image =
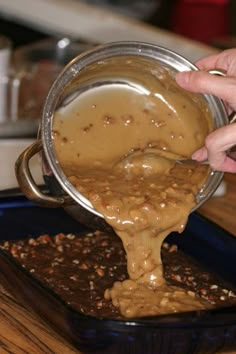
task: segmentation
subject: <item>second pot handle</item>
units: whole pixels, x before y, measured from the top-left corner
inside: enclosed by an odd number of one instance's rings
[[[29,164],[30,161],[33,156],[42,151],[42,144],[41,140],[37,140],[23,151],[21,155],[18,158],[15,164],[15,171],[17,180],[20,187],[24,195],[30,200],[41,206],[46,207],[63,207],[68,204],[68,202],[72,198],[65,196],[66,197],[60,196],[61,197],[43,194],[35,182],[30,171]]]

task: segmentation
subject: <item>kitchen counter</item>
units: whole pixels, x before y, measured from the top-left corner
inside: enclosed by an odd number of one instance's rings
[[[39,354],[53,353],[58,354],[79,354],[80,352],[74,348],[48,325],[34,314],[23,306],[0,286],[0,354],[8,353],[19,354],[30,354],[34,353]],[[227,184],[227,193],[222,197],[213,197],[200,208],[199,212],[211,220],[217,223],[236,236],[236,220],[235,216],[236,194],[236,174],[226,174],[224,178]],[[230,353],[236,354],[236,349]],[[227,353],[218,353],[225,354]]]

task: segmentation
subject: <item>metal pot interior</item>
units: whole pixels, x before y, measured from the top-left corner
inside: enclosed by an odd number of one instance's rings
[[[142,81],[145,76],[145,70],[154,70],[156,65],[160,65],[174,72],[189,70],[198,70],[195,66],[180,55],[165,48],[149,44],[136,42],[118,42],[97,47],[82,54],[71,61],[57,78],[48,94],[45,104],[41,124],[41,135],[45,157],[47,163],[51,169],[51,173],[59,184],[64,192],[70,196],[73,200],[88,211],[98,216],[103,217],[93,207],[89,201],[70,183],[63,171],[57,158],[53,144],[53,137],[52,135],[55,111],[60,107],[67,105],[83,92],[91,88],[104,84],[104,80],[112,80],[119,81],[122,75],[122,79],[132,80],[136,85],[143,85]],[[212,116],[214,129],[222,126],[228,123],[228,120],[224,105],[219,99],[210,95],[203,96],[207,103]],[[201,189],[196,197],[197,204],[193,210],[197,209],[204,202],[212,195],[222,180],[223,173],[212,171],[206,183]],[[127,71],[126,64],[127,56],[133,60],[134,65],[132,71]],[[117,57],[119,65],[114,65]],[[138,72],[140,80],[136,80]]]

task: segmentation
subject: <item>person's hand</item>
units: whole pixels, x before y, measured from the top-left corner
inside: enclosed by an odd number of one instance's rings
[[[183,88],[192,92],[215,95],[224,101],[228,112],[236,111],[236,49],[230,49],[222,52],[202,59],[196,62],[196,66],[201,70],[197,71],[191,71],[179,73],[176,76],[177,83]],[[198,161],[203,161],[207,159],[214,170],[229,172],[236,172],[236,162],[227,153],[236,143],[236,123],[231,124],[218,129],[208,135],[205,141],[205,146],[198,150],[193,154],[192,158]],[[209,74],[208,71],[215,69],[225,72],[225,77]]]

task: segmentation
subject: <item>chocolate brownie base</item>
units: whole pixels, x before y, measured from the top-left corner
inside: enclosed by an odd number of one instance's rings
[[[113,306],[111,302],[104,299],[104,290],[113,286],[114,281],[121,281],[128,278],[126,266],[126,256],[120,239],[114,235],[97,232],[76,235],[72,234],[57,234],[56,236],[42,235],[35,239],[31,238],[14,242],[5,242],[0,245],[1,249],[10,254],[26,269],[35,277],[50,288],[68,304],[80,312],[102,318],[121,318],[119,310]],[[224,282],[215,275],[205,270],[198,263],[178,249],[176,245],[171,245],[164,243],[162,249],[162,256],[164,267],[164,274],[168,283],[194,291],[200,297],[215,307],[236,305],[236,292],[228,288]]]

